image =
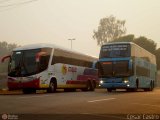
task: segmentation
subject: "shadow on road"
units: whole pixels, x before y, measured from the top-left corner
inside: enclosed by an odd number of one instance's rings
[[[69,93],[77,94],[81,93],[84,94],[82,93],[86,94],[84,93],[91,94],[95,94],[93,93],[101,95],[107,95],[105,94],[109,95],[113,95],[128,94],[132,94],[141,93],[145,92],[146,94],[146,91],[140,89],[137,91],[133,92],[129,92],[125,90],[121,89],[116,90],[111,92],[109,92],[105,89],[95,89],[95,91],[84,91],[86,92],[79,90],[81,89],[78,89],[75,91],[74,92],[70,91],[64,91],[63,89],[59,89],[54,93],[47,93],[47,91],[45,90],[37,90],[36,93],[27,94],[23,94],[22,90],[16,90],[10,91],[6,90],[2,91],[4,90],[0,90],[0,95],[29,95],[33,94],[31,95],[38,94],[36,95],[44,94],[48,95],[49,94],[63,94],[61,93],[69,94],[67,93],[71,94]],[[152,91],[147,91],[150,92]]]

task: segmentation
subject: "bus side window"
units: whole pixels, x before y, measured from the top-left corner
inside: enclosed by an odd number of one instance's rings
[[[40,71],[42,71],[48,68],[49,56],[49,55],[45,56],[41,56],[39,66],[40,64]]]
[[[132,66],[131,75],[134,75],[135,73],[135,63],[133,61]]]

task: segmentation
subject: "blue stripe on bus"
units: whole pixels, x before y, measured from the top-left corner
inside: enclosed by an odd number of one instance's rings
[[[131,58],[132,57],[128,57],[124,58],[101,58],[100,57],[99,62],[109,61],[113,61],[126,60],[130,60]]]

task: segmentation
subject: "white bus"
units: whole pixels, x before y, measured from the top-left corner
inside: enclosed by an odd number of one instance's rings
[[[37,89],[47,89],[47,92],[55,92],[57,88],[58,89],[70,90],[74,91],[77,89],[81,89],[85,91],[94,91],[95,87],[98,82],[97,70],[92,67],[94,62],[97,61],[97,58],[86,55],[66,49],[65,49],[61,47],[49,44],[35,44],[31,45],[28,45],[14,49],[11,55],[2,58],[2,62],[6,61],[5,60],[5,59],[10,58],[8,73],[8,86],[9,90],[19,89],[23,89],[23,93],[32,93],[36,92]]]

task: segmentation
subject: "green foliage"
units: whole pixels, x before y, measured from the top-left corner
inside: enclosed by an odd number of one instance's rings
[[[143,48],[147,50],[153,54],[155,54],[157,44],[152,40],[151,39],[147,39],[146,37],[141,36],[138,38],[134,39],[134,41],[133,42],[137,44]]]
[[[0,60],[3,56],[11,54],[11,51],[15,48],[19,46],[15,44],[8,44],[7,42],[3,41],[4,42],[0,42]],[[0,63],[0,73],[4,72],[8,72],[7,71],[8,62],[7,61],[3,63]]]
[[[160,70],[160,48],[158,48],[155,53],[156,57],[157,67],[158,70]]]
[[[0,49],[1,53],[0,51],[0,56],[3,56],[7,54],[11,54],[9,53],[15,48],[19,46],[15,44],[8,44],[7,42],[3,41],[4,42],[0,42]]]
[[[94,29],[93,34],[94,32],[93,38],[97,40],[97,44],[99,45],[103,45],[103,44],[108,42],[114,39],[118,38],[126,33],[125,22],[125,20],[119,20],[115,18],[117,17],[115,17],[111,15],[112,16],[106,17],[101,19],[99,24],[98,29],[96,32]]]
[[[113,40],[113,41],[110,42],[133,42],[134,38],[135,38],[133,34],[128,34],[130,35],[123,36]]]

